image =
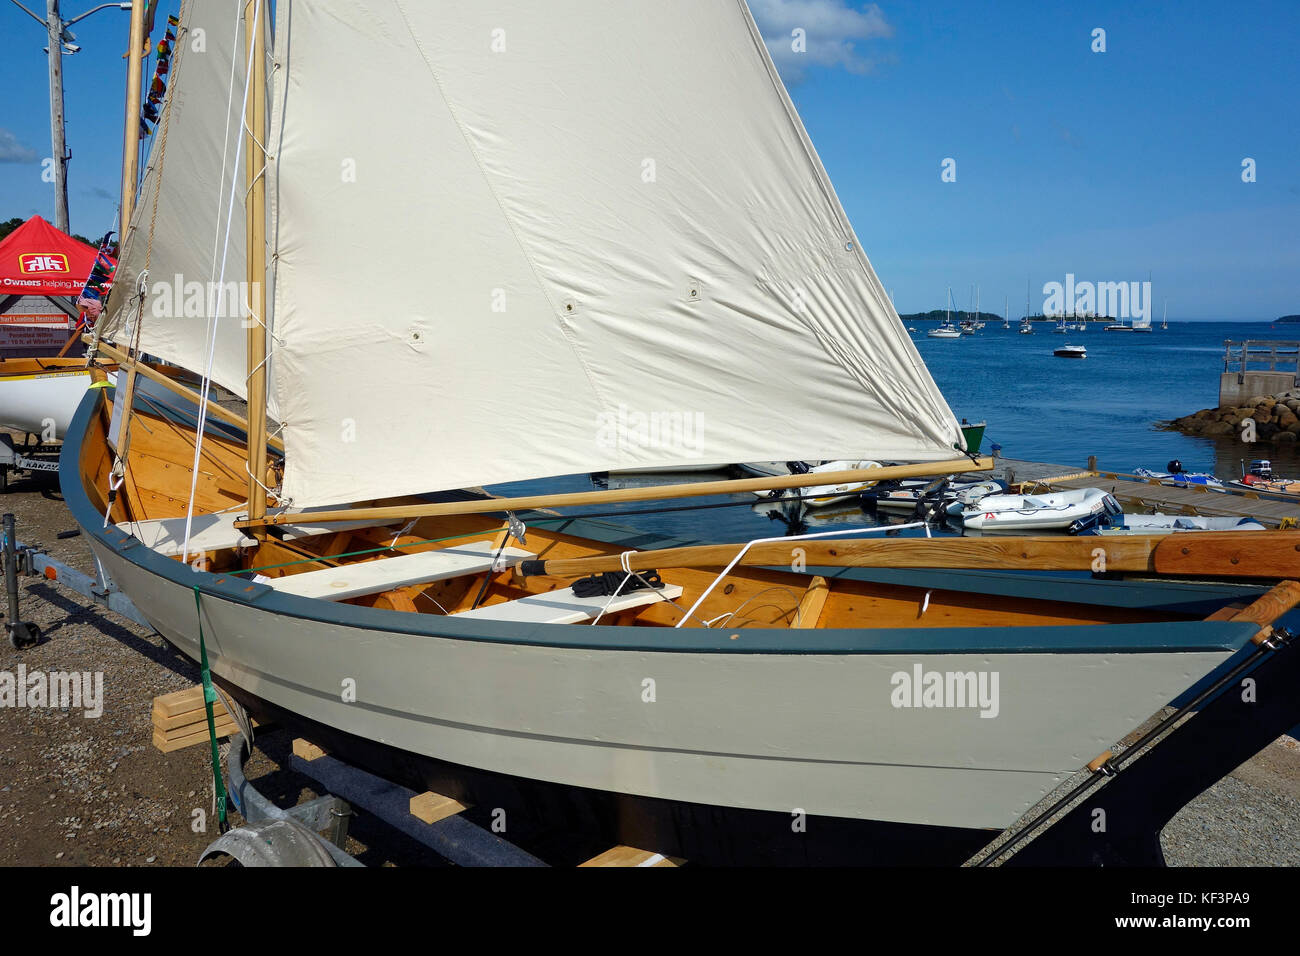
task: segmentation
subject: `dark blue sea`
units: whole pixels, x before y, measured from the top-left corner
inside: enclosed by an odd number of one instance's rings
[[[1083,332],[1056,334],[1051,323],[1037,322],[1032,336],[989,322],[981,332],[955,340],[933,339],[924,334],[937,323],[913,321],[913,340],[957,417],[988,423],[983,453],[997,442],[1001,456],[1082,467],[1093,454],[1102,468],[1130,472],[1139,467],[1162,469],[1175,458],[1189,471],[1207,471],[1234,478],[1241,458],[1252,454],[1237,442],[1200,439],[1157,428],[1156,423],[1217,405],[1225,339],[1300,340],[1300,326],[1244,322],[1171,322],[1161,331],[1158,318],[1152,333],[1106,332],[1098,322]],[[719,497],[595,508],[566,509],[566,513],[609,513],[611,522],[695,540],[728,541],[877,524],[877,516],[859,505],[837,505],[827,509],[755,507],[753,496]],[[504,495],[586,490],[603,486],[603,477],[582,475],[523,484],[494,486],[491,491]],[[718,479],[718,475],[662,475],[609,478],[615,486]],[[1262,446],[1252,457],[1271,457],[1279,473],[1300,475],[1300,461]],[[1083,361],[1053,357],[1053,348],[1066,343],[1086,345],[1089,356]]]

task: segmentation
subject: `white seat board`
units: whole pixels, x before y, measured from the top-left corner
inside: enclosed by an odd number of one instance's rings
[[[595,618],[609,602],[607,615],[655,603],[664,599],[677,599],[682,593],[682,587],[674,585],[667,585],[661,589],[651,590],[643,589],[619,595],[610,604],[608,595],[577,597],[571,587],[457,613],[455,617],[523,623],[571,624]]]
[[[217,551],[256,544],[256,540],[247,536],[233,525],[240,512],[193,515],[188,551],[193,555],[203,551]],[[136,537],[152,550],[164,556],[180,555],[183,549],[186,517],[177,517],[118,523],[117,528]],[[288,540],[319,534],[379,526],[373,521],[358,520],[349,522],[313,524],[306,523],[280,526],[280,530]],[[268,509],[271,514],[281,513],[284,509]],[[303,512],[304,518],[310,517],[310,512]]]
[[[454,547],[365,561],[341,566],[309,571],[266,580],[266,584],[283,593],[326,600],[341,600],[420,583],[430,583],[451,578],[491,570],[497,548],[490,539]],[[505,548],[500,556],[504,566],[512,566],[523,560],[533,558],[533,553],[515,548]]]

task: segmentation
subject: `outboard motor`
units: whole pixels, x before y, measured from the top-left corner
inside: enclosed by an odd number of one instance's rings
[[[1266,480],[1271,480],[1273,477],[1270,460],[1255,460],[1251,462],[1250,474]]]
[[[1175,475],[1183,473],[1184,469],[1180,460],[1175,459],[1167,463],[1167,472]]]

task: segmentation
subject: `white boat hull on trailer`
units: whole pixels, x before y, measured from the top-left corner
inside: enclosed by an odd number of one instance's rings
[[[9,375],[0,374],[0,426],[39,436],[44,440],[61,440],[66,432],[79,403],[91,383],[90,369],[37,371],[31,374]]]
[[[569,785],[698,803],[888,821],[980,828],[1005,828],[1075,770],[1185,689],[1188,673],[1207,673],[1229,657],[1228,649],[1123,654],[1123,667],[1116,667],[1113,646],[1086,653],[1061,653],[1050,645],[1007,653],[1000,629],[970,629],[971,650],[958,654],[874,649],[866,631],[833,634],[839,649],[822,653],[725,653],[726,633],[710,651],[659,650],[636,628],[547,625],[518,629],[343,605],[285,594],[237,578],[197,577],[189,567],[165,558],[167,575],[138,563],[148,550],[124,532],[112,530],[91,545],[102,566],[164,637],[193,660],[199,657],[194,583],[203,586],[203,630],[213,673],[257,698],[356,736],[465,766]],[[897,707],[899,674],[920,679],[927,673],[997,674],[996,704],[981,708]],[[1098,641],[1118,642],[1126,628],[1140,642],[1142,624],[1099,627]],[[642,696],[646,674],[673,704],[647,705]],[[358,700],[346,703],[339,690],[347,679],[354,681]]]

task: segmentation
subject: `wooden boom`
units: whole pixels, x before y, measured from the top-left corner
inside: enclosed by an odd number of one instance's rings
[[[312,523],[343,521],[374,520],[381,523],[404,518],[498,512],[502,511],[606,504],[797,488],[854,482],[937,476],[993,469],[992,458],[980,458],[795,475],[734,479],[648,487],[435,503],[414,503],[396,506],[347,508],[331,511],[311,511]],[[233,522],[236,528],[295,523],[302,514],[286,512],[257,519],[250,518]]]
[[[802,566],[1077,571],[1098,571],[1193,576],[1277,579],[1300,577],[1300,532],[1182,532],[1173,534],[1100,537],[917,538],[801,540],[755,544],[744,555],[739,566],[792,566],[797,558]],[[724,567],[737,556],[744,544],[723,544],[641,551],[628,556],[628,566],[634,570]],[[620,555],[528,562],[519,565],[522,574],[567,577],[622,570]]]

